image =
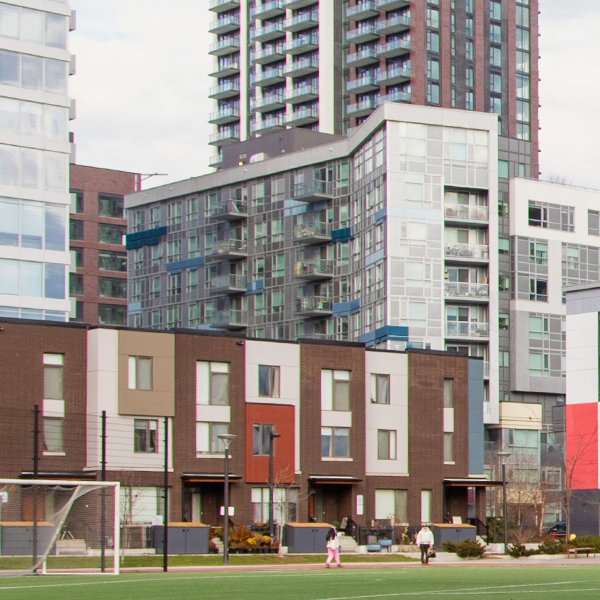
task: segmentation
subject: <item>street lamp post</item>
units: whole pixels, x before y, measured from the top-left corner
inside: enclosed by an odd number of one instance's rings
[[[505,459],[510,456],[510,452],[503,451],[496,454],[502,459],[502,476],[503,498],[503,513],[504,535],[504,553],[508,555],[508,529],[507,506],[507,492],[506,469],[506,464]]]
[[[229,514],[229,445],[237,436],[233,434],[221,434],[217,436],[222,442],[224,446],[224,502],[223,541],[224,545],[223,552],[223,564],[228,565],[228,536]]]
[[[273,470],[274,446],[274,439],[280,437],[280,435],[270,431],[269,438],[270,438],[269,455],[269,531],[271,540],[273,540],[274,534],[274,520],[273,516],[274,508],[274,493]]]

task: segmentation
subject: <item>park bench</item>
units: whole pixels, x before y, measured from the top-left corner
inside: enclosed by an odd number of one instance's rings
[[[567,555],[568,559],[572,553],[573,554],[575,559],[577,559],[578,553],[585,553],[588,558],[590,553],[593,553],[596,557],[596,549],[592,547],[582,547],[580,548],[570,548],[568,551],[568,557]]]

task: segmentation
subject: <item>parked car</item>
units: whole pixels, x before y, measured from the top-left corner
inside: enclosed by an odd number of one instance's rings
[[[558,522],[543,530],[544,533],[550,536],[554,539],[562,539],[566,538],[566,522]]]

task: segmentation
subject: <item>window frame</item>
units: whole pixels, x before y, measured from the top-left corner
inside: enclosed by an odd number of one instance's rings
[[[134,418],[134,454],[154,454],[158,453],[158,419],[148,419]],[[143,438],[137,433],[144,431],[144,436]]]
[[[280,372],[281,367],[278,365],[258,365],[258,396],[261,397],[280,398],[281,373]],[[267,388],[262,387],[266,382]]]

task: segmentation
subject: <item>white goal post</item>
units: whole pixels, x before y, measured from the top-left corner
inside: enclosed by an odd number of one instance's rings
[[[47,573],[46,565],[49,556],[62,557],[58,569],[62,572],[104,572],[117,575],[120,569],[120,483],[89,480],[9,479],[0,479],[0,561],[7,560],[0,573],[9,574],[38,572]],[[30,558],[30,566],[26,566],[25,561]]]

